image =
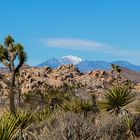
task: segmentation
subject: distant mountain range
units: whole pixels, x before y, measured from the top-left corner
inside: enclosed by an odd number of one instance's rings
[[[136,65],[133,64],[127,61],[115,61],[111,62],[101,61],[93,61],[85,60],[76,56],[68,55],[69,56],[65,56],[61,58],[55,58],[49,59],[42,63],[37,66],[40,67],[49,66],[53,68],[57,68],[62,65],[67,64],[73,64],[77,66],[81,72],[87,72],[93,70],[101,69],[103,70],[107,70],[111,69],[111,64],[115,64],[120,66],[123,67],[133,70],[138,71],[140,71],[140,66]]]

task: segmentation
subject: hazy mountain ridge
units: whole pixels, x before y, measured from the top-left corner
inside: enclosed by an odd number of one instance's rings
[[[90,61],[86,60],[82,62],[78,64],[77,63],[77,67],[81,70],[80,71],[84,72],[88,72],[88,71],[100,69],[104,70],[108,70],[112,68],[111,67],[110,63],[103,61]]]
[[[57,68],[62,65],[67,64],[73,64],[77,66],[81,72],[87,72],[93,70],[101,69],[103,70],[107,70],[111,69],[111,64],[116,64],[122,67],[124,67],[132,70],[139,71],[140,71],[140,66],[136,65],[133,64],[127,61],[120,60],[118,61],[109,62],[103,61],[91,61],[82,59],[76,56],[74,56],[68,55],[70,56],[66,56],[61,58],[55,58],[49,59],[42,63],[37,66],[40,67],[49,66],[53,68]]]

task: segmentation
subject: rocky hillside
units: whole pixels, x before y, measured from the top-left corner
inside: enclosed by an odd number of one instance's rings
[[[87,87],[89,89],[97,90],[99,91],[112,83],[116,76],[116,74],[112,75],[110,71],[105,71],[101,70],[91,71],[87,73],[81,73],[78,68],[71,64],[67,64],[69,65],[65,65],[61,66],[57,69],[52,69],[49,67],[38,68],[26,66],[21,70],[20,75],[16,80],[16,85],[20,85],[21,93],[25,93],[39,91],[44,91],[47,85],[51,85],[57,87],[58,87],[66,83],[73,85],[74,84],[80,84]],[[122,71],[122,79],[120,80],[128,81],[126,80],[131,80],[135,82],[139,82],[140,80],[139,76],[137,75],[140,75],[140,73],[138,72],[131,71],[123,68]],[[0,81],[1,91],[2,89],[5,93],[8,89],[8,86],[2,81]],[[8,81],[9,77],[9,73],[6,73],[3,75]]]
[[[128,68],[121,67],[122,71],[122,76],[125,77],[130,80],[137,83],[140,83],[140,72],[128,69]]]
[[[15,93],[21,93],[19,94],[24,95],[27,93],[46,93],[48,87],[56,87],[63,88],[65,84],[69,85],[70,87],[74,89],[74,93],[78,96],[80,96],[83,98],[89,98],[91,94],[89,94],[94,92],[97,95],[98,99],[101,99],[107,88],[111,86],[112,84],[116,82],[117,73],[114,72],[113,74],[109,71],[100,70],[92,71],[85,73],[80,72],[78,68],[75,66],[71,64],[67,64],[67,65],[60,66],[59,68],[55,69],[48,67],[39,68],[35,67],[29,67],[28,65],[24,65],[21,70],[20,72],[20,76],[17,76],[16,79],[15,89]],[[122,69],[121,79],[117,82],[123,82],[124,83],[129,81],[130,79],[135,86],[134,90],[140,92],[140,84],[139,73],[123,68]],[[5,72],[0,74],[0,79],[4,79],[0,81],[0,105],[7,104],[9,100],[8,99],[8,89],[9,87],[5,81],[9,81],[10,74],[9,73],[5,71]],[[15,96],[19,96],[17,95],[15,94]]]

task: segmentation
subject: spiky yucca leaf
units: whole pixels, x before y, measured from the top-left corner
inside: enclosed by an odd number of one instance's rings
[[[101,108],[102,109],[109,113],[117,115],[120,114],[127,113],[127,111],[125,107],[127,105],[133,101],[134,99],[134,95],[135,94],[131,93],[131,90],[125,86],[112,86],[114,87],[110,88],[104,96],[103,102],[102,100],[99,104]]]

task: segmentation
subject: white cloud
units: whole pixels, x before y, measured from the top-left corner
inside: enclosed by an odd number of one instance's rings
[[[62,48],[75,50],[86,51],[91,51],[100,53],[111,54],[117,56],[125,57],[130,58],[139,58],[140,52],[140,51],[129,50],[119,49],[111,46],[107,44],[94,41],[78,39],[69,39],[53,38],[48,38],[44,39],[40,39],[41,43],[43,43],[45,46],[49,47]]]
[[[76,39],[41,39],[41,42],[45,44],[46,46],[50,47],[63,48],[77,50],[81,50],[94,51],[98,51],[104,49],[111,49],[108,45],[101,43],[93,41],[86,40]]]

